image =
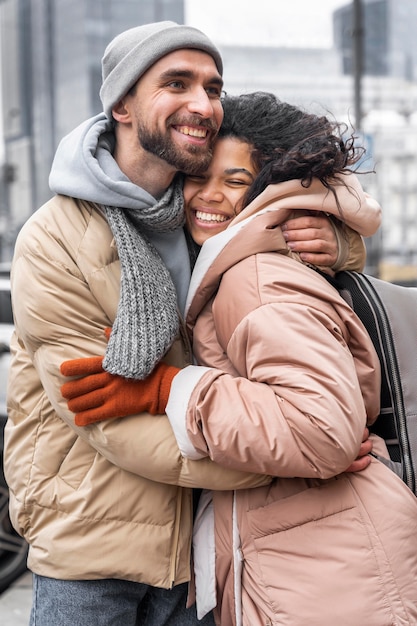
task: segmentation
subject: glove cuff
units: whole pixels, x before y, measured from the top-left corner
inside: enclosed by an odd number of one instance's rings
[[[164,363],[160,363],[159,367],[160,369],[160,378],[159,391],[155,399],[155,414],[164,414],[166,409],[173,379],[180,370],[181,369],[174,366],[168,365]]]

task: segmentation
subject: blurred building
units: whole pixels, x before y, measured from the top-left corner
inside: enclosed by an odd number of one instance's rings
[[[17,230],[34,210],[49,198],[48,177],[54,153],[60,139],[82,121],[102,110],[99,94],[101,82],[101,58],[108,42],[119,32],[136,25],[166,19],[184,23],[184,0],[0,0],[0,58],[2,87],[0,91],[4,141],[4,161],[0,163],[3,170],[0,211],[0,237],[14,239]]]
[[[384,219],[378,246],[379,275],[390,280],[417,283],[417,180],[415,176],[417,169],[417,108],[415,100],[415,87],[417,80],[417,2],[413,0],[361,0],[358,11],[362,18],[360,26],[356,22],[358,14],[352,2],[335,11],[333,18],[335,47],[340,53],[343,74],[352,76],[355,70],[354,47],[351,40],[355,29],[361,28],[363,55],[361,61],[364,88],[363,107],[365,115],[361,123],[361,127],[371,147],[376,176],[369,177],[369,187],[384,207]],[[391,102],[379,92],[370,88],[371,83],[391,85],[391,92],[395,102]]]
[[[391,280],[406,281],[417,283],[417,81],[401,76],[384,76],[364,75],[362,83],[362,105],[363,115],[361,133],[356,133],[368,152],[361,166],[362,171],[375,170],[375,174],[363,175],[361,182],[383,207],[383,224],[378,234],[367,241],[368,249],[368,272]],[[258,89],[270,91],[276,94],[282,99],[319,114],[327,115],[347,124],[351,132],[355,126],[354,93],[353,75],[344,73],[342,66],[343,59],[336,49],[311,49],[220,46],[224,62],[226,92],[237,94]]]
[[[60,139],[80,122],[101,110],[99,91],[101,80],[100,60],[106,45],[118,32],[137,24],[164,19],[185,23],[184,0],[0,0],[0,99],[3,103],[4,148],[0,152],[0,260],[7,260],[16,232],[31,213],[50,197],[48,178],[53,156]],[[375,169],[376,174],[363,177],[363,184],[381,203],[384,212],[383,227],[378,235],[369,240],[369,271],[391,277],[401,268],[417,280],[417,51],[417,40],[412,36],[417,24],[417,0],[362,0],[364,57],[363,61],[361,142],[367,147],[367,157],[361,169]],[[334,13],[334,36],[336,44],[332,49],[312,49],[219,45],[224,61],[225,90],[236,94],[260,89],[273,92],[283,99],[317,113],[327,114],[347,124],[350,131],[355,125],[355,86],[352,72],[353,24],[353,2],[347,4]]]
[[[363,70],[365,75],[376,76],[388,76],[413,80],[417,80],[417,39],[416,35],[417,19],[417,0],[362,0],[361,5],[364,53],[363,60]],[[354,65],[352,50],[352,32],[355,26],[354,21],[354,10],[353,3],[349,3],[334,12],[334,36],[336,48],[340,51],[342,60],[342,69],[345,74],[352,74]]]

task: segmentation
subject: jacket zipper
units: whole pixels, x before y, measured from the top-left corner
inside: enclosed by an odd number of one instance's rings
[[[177,490],[176,507],[175,516],[175,520],[173,532],[173,538],[171,554],[170,573],[170,589],[174,586],[176,578],[176,565],[178,558],[179,543],[179,539],[181,523],[180,524],[182,509],[182,488],[178,486]]]
[[[183,508],[182,503],[182,498],[185,497],[184,488],[178,487],[177,490],[176,515],[173,532],[173,538],[170,568],[170,588],[174,586],[176,578],[176,565],[178,557],[179,541],[181,522],[181,516]],[[192,352],[191,343],[187,333],[184,319],[179,310],[178,309],[179,325],[179,334],[184,346],[184,361],[192,363]],[[189,525],[192,530],[192,518]]]

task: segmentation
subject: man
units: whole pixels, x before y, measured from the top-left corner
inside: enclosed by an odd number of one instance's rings
[[[63,360],[106,352],[105,369],[130,378],[145,378],[164,354],[167,363],[182,366],[191,362],[191,352],[177,311],[183,309],[190,275],[190,262],[183,226],[182,193],[176,172],[198,172],[208,165],[213,142],[221,122],[222,61],[219,52],[203,32],[167,21],[132,28],[116,37],[109,45],[103,58],[103,83],[100,91],[104,113],[85,122],[60,143],[51,172],[50,185],[56,195],[30,218],[18,237],[12,271],[12,293],[16,330],[12,346],[13,360],[9,378],[9,418],[5,435],[5,471],[10,490],[10,511],[13,524],[29,543],[28,566],[35,575],[31,625],[60,626],[88,625],[153,626],[197,624],[195,608],[186,609],[187,584],[190,579],[190,543],[192,520],[192,487],[227,489],[261,485],[269,478],[224,470],[208,460],[192,462],[181,457],[166,416],[141,415],[141,419],[125,418],[122,425],[112,421],[78,429],[59,390],[64,380],[58,369]],[[158,428],[160,444],[153,449],[147,436]],[[158,469],[149,466],[147,458],[158,458]],[[103,329],[111,326],[112,331],[108,344]],[[213,624],[211,615],[198,624]]]

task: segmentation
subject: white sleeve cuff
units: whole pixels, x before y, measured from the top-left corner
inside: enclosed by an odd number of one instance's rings
[[[196,450],[188,436],[186,420],[188,407],[191,395],[195,387],[203,375],[211,369],[208,367],[190,365],[180,371],[174,378],[172,382],[168,403],[166,409],[166,413],[170,422],[182,456],[194,460],[198,460],[208,456]]]

